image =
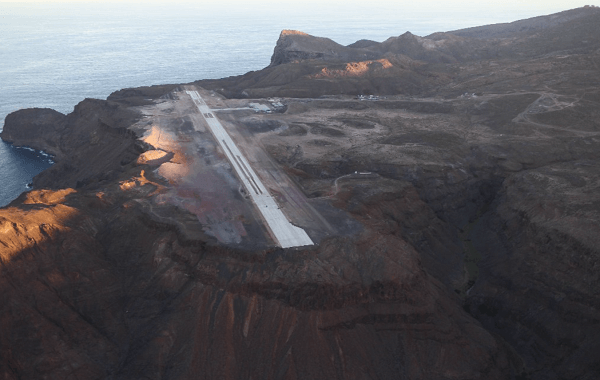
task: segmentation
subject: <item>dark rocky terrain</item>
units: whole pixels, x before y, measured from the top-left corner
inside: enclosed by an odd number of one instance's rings
[[[153,107],[163,117],[170,111],[159,106],[175,97],[180,85],[127,89],[112,94],[107,100],[84,99],[69,116],[47,109],[20,110],[7,116],[1,138],[14,144],[31,146],[55,154],[56,165],[34,178],[34,189],[0,210],[0,374],[3,379],[140,379],[599,379],[600,370],[600,8],[586,7],[548,16],[421,37],[406,33],[380,43],[363,40],[348,46],[298,32],[282,31],[269,67],[237,77],[193,83],[222,97],[228,106],[278,97],[285,107],[269,115],[218,116],[236,123],[291,179],[311,201],[347,216],[357,227],[354,232],[323,237],[316,246],[289,249],[223,245],[203,232],[202,223],[188,210],[158,200],[177,185],[160,175],[161,165],[186,163],[186,156],[168,146],[151,145],[142,107]],[[359,100],[358,95],[375,95],[371,100]]]

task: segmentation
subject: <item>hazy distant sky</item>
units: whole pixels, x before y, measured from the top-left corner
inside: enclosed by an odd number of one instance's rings
[[[22,17],[37,17],[43,21],[54,15],[60,17],[67,15],[90,22],[98,12],[113,14],[118,17],[133,15],[138,18],[157,20],[156,15],[179,17],[193,15],[206,15],[223,26],[225,31],[229,28],[248,23],[252,24],[252,19],[272,19],[273,23],[288,29],[302,28],[305,32],[318,34],[327,31],[327,36],[341,43],[350,43],[355,41],[343,41],[343,29],[351,28],[353,22],[364,25],[364,21],[382,20],[381,28],[387,28],[387,36],[407,31],[403,25],[410,25],[410,32],[423,36],[434,32],[452,30],[475,26],[507,22],[554,13],[584,6],[595,0],[496,0],[492,1],[470,0],[277,0],[16,0],[0,0],[0,21],[4,16],[18,13]],[[396,26],[389,27],[392,19],[399,20]],[[330,34],[336,28],[340,30],[337,36]],[[93,6],[88,13],[84,11],[86,6]]]
[[[16,0],[0,0],[0,4],[7,3],[30,4],[31,7],[35,7],[34,3],[42,3],[46,5],[53,3],[60,3],[64,5],[71,3],[94,3],[103,4],[107,9],[118,4],[117,9],[129,4],[144,13],[144,6],[155,6],[171,8],[175,7],[188,6],[198,9],[206,7],[218,9],[248,9],[250,18],[252,13],[264,9],[281,9],[282,17],[296,10],[306,12],[307,8],[314,8],[315,12],[323,12],[330,13],[335,12],[337,8],[344,8],[344,14],[352,12],[365,17],[373,17],[376,13],[372,8],[384,9],[389,12],[409,14],[424,18],[428,12],[439,14],[443,12],[446,16],[470,14],[480,14],[483,19],[495,22],[501,22],[514,21],[519,18],[511,18],[511,13],[525,17],[530,17],[549,14],[593,4],[589,2],[598,0],[496,0],[492,1],[470,0],[381,0],[377,1],[363,0]],[[0,5],[0,14],[10,9],[10,4],[5,6]]]
[[[433,0],[407,1],[387,0],[371,1],[359,0],[256,0],[252,1],[244,0],[218,0],[221,3],[225,2],[235,4],[254,5],[258,6],[272,4],[283,6],[305,6],[311,3],[315,4],[336,3],[342,6],[362,6],[375,7],[379,5],[394,6],[399,9],[405,7],[425,9],[454,9],[458,11],[467,7],[473,9],[490,10],[508,10],[512,9],[543,10],[551,12],[575,8],[594,3],[585,0],[581,1],[575,0],[509,0],[491,1],[469,0]],[[209,4],[217,0],[117,0],[121,3],[158,3],[169,4],[178,3]],[[42,3],[89,2],[112,2],[109,0],[0,0],[0,3]]]

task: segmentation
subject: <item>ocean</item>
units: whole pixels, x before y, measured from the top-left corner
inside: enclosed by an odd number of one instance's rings
[[[280,32],[284,29],[300,30],[313,35],[330,38],[344,45],[363,39],[381,41],[408,31],[423,37],[434,32],[515,20],[555,12],[565,9],[501,8],[485,12],[475,7],[449,8],[408,6],[402,2],[384,0],[379,2],[348,1],[216,1],[198,2],[164,1],[149,2],[28,2],[0,3],[0,130],[7,114],[22,108],[48,107],[63,113],[70,113],[76,104],[85,98],[105,98],[111,93],[122,88],[171,83],[185,83],[200,79],[218,78],[241,74],[267,66]],[[52,164],[51,158],[43,153],[0,142],[0,206],[6,205],[24,191],[34,176]]]

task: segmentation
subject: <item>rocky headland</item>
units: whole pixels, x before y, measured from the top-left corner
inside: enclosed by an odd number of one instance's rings
[[[43,150],[54,155],[56,164],[33,179],[33,189],[0,210],[0,377],[7,379],[131,379],[587,379],[600,379],[600,8],[584,7],[547,16],[420,37],[408,32],[381,42],[362,40],[348,46],[295,31],[282,31],[268,68],[237,77],[116,91],[105,100],[85,99],[68,116],[49,109],[27,109],[8,114],[1,137],[6,141]],[[305,229],[315,245],[283,249],[278,246],[207,127],[212,117],[220,119],[292,222]],[[186,91],[199,92],[214,115],[201,115]]]

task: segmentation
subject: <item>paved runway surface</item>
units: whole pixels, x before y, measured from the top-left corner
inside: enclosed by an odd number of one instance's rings
[[[280,209],[275,200],[270,194],[230,136],[216,117],[213,112],[206,104],[197,91],[185,91],[191,98],[206,121],[213,135],[221,147],[252,199],[277,243],[283,248],[300,246],[313,245],[313,242],[304,230],[291,224]]]

